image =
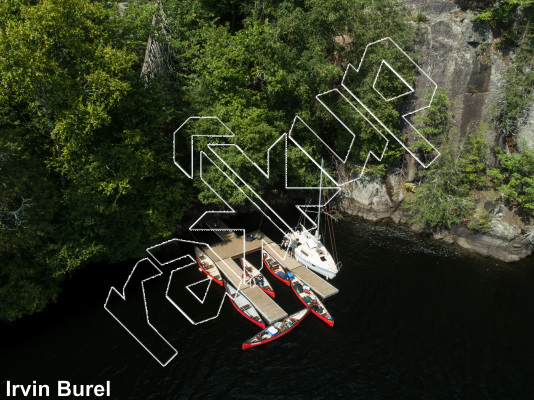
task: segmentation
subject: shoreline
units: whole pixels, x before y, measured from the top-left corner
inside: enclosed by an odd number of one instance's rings
[[[431,237],[436,241],[455,246],[482,256],[489,257],[506,262],[516,262],[527,258],[533,254],[534,246],[523,240],[521,235],[510,237],[504,237],[492,232],[486,233],[475,231],[463,226],[456,226],[434,230],[426,229],[414,223],[409,223],[409,217],[400,208],[403,199],[393,202],[390,198],[390,189],[388,193],[387,183],[369,180],[354,184],[351,188],[341,192],[342,196],[335,202],[334,208],[345,214],[360,217],[370,222],[387,221],[404,226],[413,231]]]

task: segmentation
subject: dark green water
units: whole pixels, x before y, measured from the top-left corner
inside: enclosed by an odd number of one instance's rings
[[[57,379],[79,384],[95,384],[111,381],[112,399],[259,399],[338,399],[534,399],[534,259],[511,265],[472,256],[439,246],[403,229],[369,224],[358,220],[345,220],[335,225],[339,256],[344,266],[333,283],[341,292],[324,303],[337,322],[332,329],[312,315],[283,339],[243,352],[240,344],[257,332],[257,328],[239,315],[227,301],[218,318],[197,326],[191,324],[164,299],[167,279],[155,279],[145,288],[151,321],[180,353],[164,369],[104,310],[103,305],[111,285],[121,289],[136,260],[118,265],[98,265],[78,273],[66,288],[59,302],[41,314],[10,325],[1,324],[1,394],[5,393],[5,380],[18,384],[49,384],[54,395]],[[277,294],[276,299],[287,312],[297,311],[301,306],[290,291],[266,272]],[[246,216],[228,223],[257,228],[260,219],[255,216]],[[143,326],[144,317],[141,309],[130,311],[132,322]],[[195,234],[200,241],[216,242],[212,233]],[[277,234],[262,226],[274,240]],[[259,254],[250,257],[259,266]]]

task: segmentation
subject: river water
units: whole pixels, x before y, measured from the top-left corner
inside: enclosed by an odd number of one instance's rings
[[[510,265],[484,258],[476,257],[434,243],[402,228],[372,224],[356,219],[348,219],[336,223],[337,253],[344,266],[333,283],[341,292],[324,303],[336,321],[332,329],[311,314],[294,330],[280,340],[246,351],[241,350],[241,343],[259,330],[239,315],[226,300],[217,319],[194,326],[162,297],[168,279],[155,279],[145,287],[151,322],[178,351],[178,355],[164,368],[157,362],[102,308],[110,287],[121,289],[135,264],[135,260],[116,265],[96,265],[77,273],[66,287],[59,301],[40,314],[15,323],[1,325],[1,394],[5,393],[6,380],[16,384],[49,384],[53,399],[57,380],[67,380],[74,384],[98,384],[110,381],[112,399],[323,399],[534,399],[534,259]],[[275,299],[289,313],[299,311],[301,305],[288,288],[266,273],[277,294]],[[257,229],[260,219],[254,215],[227,222]],[[138,307],[129,311],[132,325],[146,326],[143,310]],[[203,232],[187,239],[216,242],[212,232]],[[261,226],[274,240],[277,233]],[[252,254],[251,260],[259,266],[259,255]]]

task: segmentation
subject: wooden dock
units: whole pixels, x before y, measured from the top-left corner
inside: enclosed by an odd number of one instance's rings
[[[287,317],[288,315],[277,303],[257,286],[248,287],[240,291],[249,299],[249,300],[254,306],[270,324],[280,320]]]
[[[230,257],[222,259],[219,254],[210,249],[205,249],[206,254],[214,261],[221,272],[232,285],[240,290],[240,291],[253,305],[269,324],[271,324],[288,316],[286,312],[264,292],[258,287],[254,285],[245,285],[242,279],[243,269]]]
[[[204,223],[222,239],[223,241],[203,250],[214,261],[221,272],[230,283],[241,291],[265,319],[270,324],[287,317],[287,313],[263,291],[255,285],[246,285],[242,278],[243,270],[233,259],[263,249],[283,266],[311,287],[318,296],[324,299],[338,293],[338,289],[288,255],[275,243],[268,237],[258,231],[250,233],[256,238],[247,242],[243,236],[238,236],[218,218],[213,218]]]
[[[262,246],[262,239],[255,239],[251,241],[245,241],[243,235],[239,237],[232,232],[233,236],[229,235],[221,242],[211,246],[213,250],[221,259],[243,257],[243,254],[248,254],[260,250]],[[252,232],[253,235],[263,235],[259,232]],[[269,243],[272,242],[269,238],[263,237],[263,240],[267,240]]]
[[[237,235],[223,222],[218,218],[215,218],[204,221],[205,225],[210,229],[223,241],[230,240],[237,238]]]
[[[304,282],[311,287],[313,291],[323,299],[330,297],[338,293],[340,291],[325,280],[290,256],[286,254],[286,252],[278,248],[277,244],[272,243],[270,246],[265,246],[264,250],[272,257]]]

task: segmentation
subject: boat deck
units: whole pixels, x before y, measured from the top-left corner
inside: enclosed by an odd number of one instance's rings
[[[274,301],[264,292],[258,287],[254,285],[245,285],[241,277],[243,272],[242,268],[230,257],[223,259],[220,258],[218,254],[211,249],[205,249],[206,254],[214,261],[221,272],[232,285],[240,290],[240,291],[253,305],[269,324],[271,324],[288,316],[288,314]]]
[[[311,287],[313,291],[323,299],[330,297],[338,293],[340,291],[325,280],[293,258],[288,255],[275,244],[268,246],[264,249],[267,253],[304,282]]]

